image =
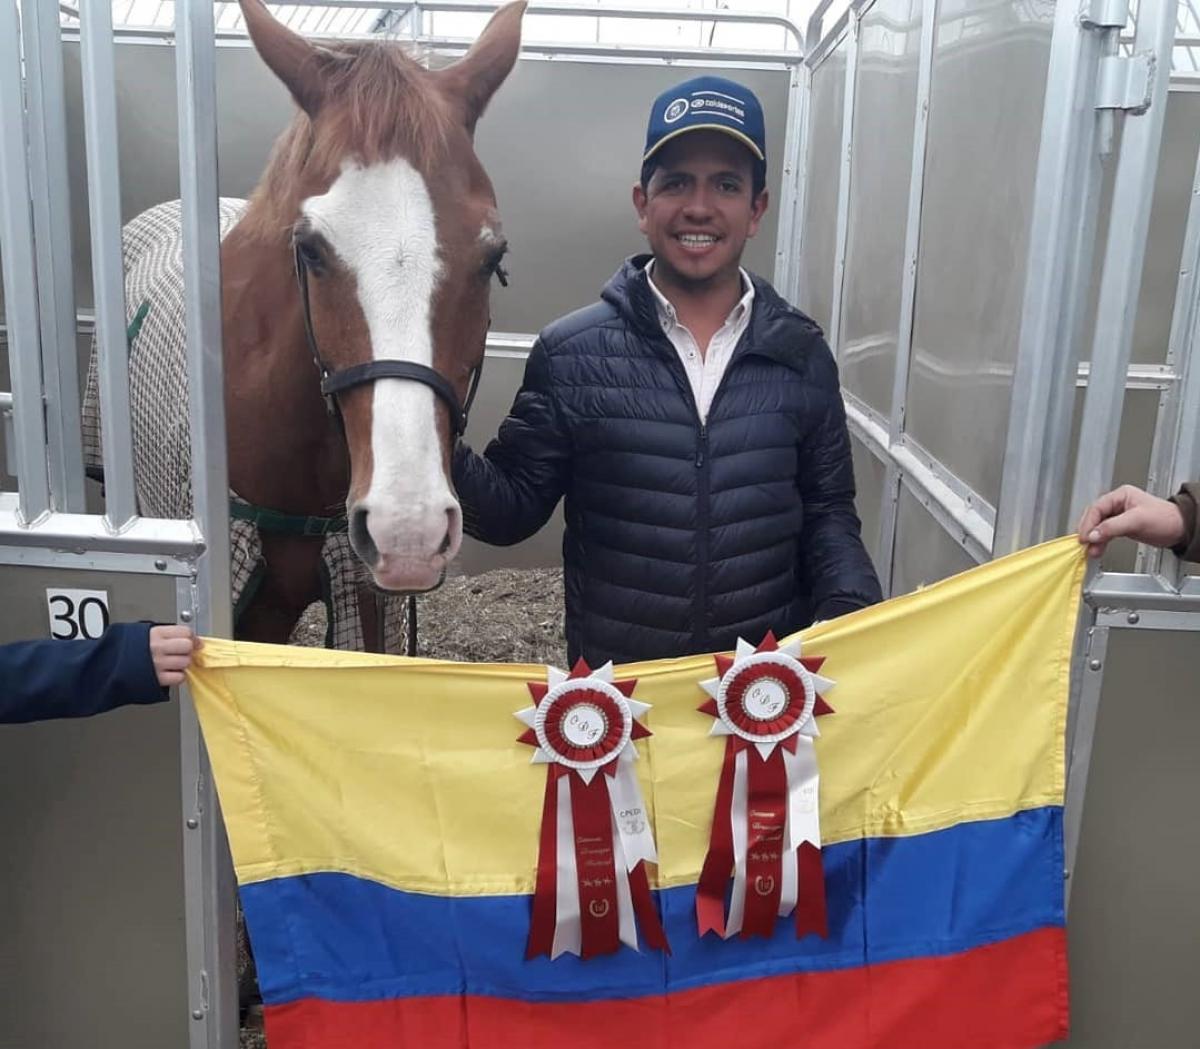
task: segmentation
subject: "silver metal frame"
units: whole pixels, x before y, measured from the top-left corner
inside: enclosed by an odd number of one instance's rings
[[[1112,210],[1123,219],[1110,226],[1101,280],[1091,358],[1091,374],[1086,394],[1071,502],[1071,520],[1077,520],[1088,504],[1111,484],[1125,394],[1124,381],[1129,362],[1165,114],[1178,0],[1140,0],[1136,34],[1134,60],[1141,56],[1153,63],[1151,103],[1145,112],[1127,116],[1117,161]]]
[[[217,162],[216,59],[212,2],[208,0],[181,0],[176,22],[176,59],[180,174],[192,476],[193,514],[207,542],[193,576],[178,581],[177,596],[181,618],[205,636],[232,636],[227,452],[224,401]],[[184,861],[191,1049],[217,1049],[238,1044],[236,882],[213,779],[194,706],[189,702],[180,704],[184,825]]]
[[[927,149],[933,60],[939,0],[923,0],[919,49],[917,97],[906,222],[904,257],[896,358],[890,415],[887,436],[889,447],[897,447],[902,443],[906,425],[908,378],[913,345],[922,207]],[[894,561],[900,486],[903,475],[901,464],[893,460],[888,464],[877,545],[877,563],[886,566],[885,593],[891,595],[891,567]]]
[[[876,560],[888,591],[895,553],[899,492],[908,489],[947,534],[977,562],[1050,538],[1061,528],[1075,388],[1086,387],[1085,410],[1071,509],[1075,515],[1111,482],[1122,401],[1128,389],[1161,390],[1149,487],[1163,494],[1200,473],[1200,160],[1197,168],[1167,361],[1160,365],[1130,365],[1130,349],[1170,73],[1176,0],[1142,0],[1131,56],[1118,58],[1121,36],[1129,15],[1126,0],[1088,0],[1056,6],[1034,198],[1024,302],[999,506],[994,509],[906,434],[906,399],[912,340],[937,0],[925,0],[894,385],[889,419],[844,391],[848,421],[854,436],[885,465]],[[1067,733],[1068,780],[1064,816],[1067,877],[1076,854],[1110,628],[1200,630],[1200,577],[1185,576],[1170,552],[1142,550],[1136,573],[1089,573],[1075,649]],[[1123,216],[1108,237],[1091,360],[1077,360],[1096,239],[1102,161],[1112,148],[1115,120],[1124,120],[1112,213]],[[852,53],[863,4],[854,3],[823,35],[819,31],[832,0],[821,0],[808,24],[806,67],[815,71],[850,33]],[[831,344],[840,355],[848,165],[854,131],[844,129]],[[853,110],[854,62],[846,62],[847,123]],[[801,171],[799,197],[803,201],[806,172]]]
[[[1200,277],[1197,271],[1200,266],[1200,155],[1198,151],[1188,218],[1180,265],[1165,368],[1176,377],[1161,400],[1152,446],[1147,490],[1159,495],[1170,495],[1183,481],[1200,476],[1200,420],[1194,408],[1200,401]],[[1135,570],[1152,576],[1162,574],[1178,582],[1181,576],[1179,561],[1169,552],[1140,547]]]
[[[1116,39],[1129,14],[1123,6],[1095,4],[1087,19],[1069,2],[1056,7],[1028,251],[1024,302],[1001,486],[995,554],[1008,553],[1055,531],[1058,527],[1072,411],[1076,340],[1091,270],[1101,172],[1095,111],[1100,60],[1116,51]]]
[[[111,4],[89,2],[81,11],[81,52],[96,326],[100,403],[104,424],[103,444],[106,496],[105,518],[109,528],[118,531],[128,526],[136,515],[132,441],[121,230],[120,175],[116,146],[118,130],[115,85],[115,64]]]
[[[47,433],[47,450],[52,501],[57,510],[74,513],[85,512],[85,495],[80,418],[79,379],[75,345],[69,186],[67,178],[67,145],[62,46],[59,31],[59,15],[56,0],[28,0],[21,9],[29,119],[27,123],[31,185],[44,188],[44,192],[31,194],[39,296],[50,301],[40,309],[43,386]]]
[[[803,169],[806,146],[807,117],[809,102],[809,71],[801,64],[792,68],[789,75],[788,110],[782,164],[780,213],[778,222],[773,283],[785,298],[793,298],[792,287],[798,267],[795,263],[799,256],[799,241],[803,224],[804,188]]]
[[[14,522],[19,528],[36,521],[51,510],[50,492],[45,453],[47,443],[42,401],[40,329],[37,310],[36,263],[30,206],[31,187],[28,160],[18,12],[15,3],[0,4],[0,242],[4,243],[3,278],[9,338],[9,361],[13,398],[15,457],[20,484],[18,509]]]
[[[13,412],[18,492],[0,492],[0,566],[174,577],[177,617],[206,635],[230,635],[231,625],[217,205],[214,6],[207,0],[178,0],[176,34],[184,268],[193,472],[193,519],[152,520],[137,515],[130,424],[111,4],[85,4],[80,27],[96,312],[94,325],[100,349],[107,507],[105,516],[84,514],[76,342],[68,221],[61,46],[56,8],[41,0],[27,0],[20,29],[15,3],[0,4],[0,236],[3,240],[7,321],[13,391],[0,396],[4,413]],[[190,1047],[194,1049],[233,1049],[238,1040],[234,878],[207,760],[192,704],[179,704]]]
[[[850,191],[851,187],[855,98],[857,91],[857,74],[861,19],[860,12],[852,11],[847,31],[842,133],[835,241],[835,251],[830,318],[829,344],[837,359],[841,358],[841,318],[848,236]]]

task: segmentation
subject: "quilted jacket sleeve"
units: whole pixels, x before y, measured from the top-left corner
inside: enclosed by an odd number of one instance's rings
[[[1200,507],[1200,482],[1184,483],[1179,492],[1171,499],[1183,513],[1185,525],[1185,539],[1174,549],[1175,554],[1185,560],[1200,563],[1200,522],[1198,522],[1198,507]]]
[[[540,341],[535,344],[528,359],[523,384],[506,419],[482,456],[461,443],[456,447],[453,465],[453,479],[463,510],[465,532],[492,545],[510,545],[531,536],[546,523],[565,490],[569,470],[570,442],[551,388],[550,364],[547,352]]]
[[[158,685],[149,649],[149,624],[114,624],[97,640],[62,641],[54,640],[29,641],[0,646],[0,722],[13,723],[62,718],[86,717],[128,704],[146,704],[164,701],[169,693]]]
[[[826,620],[882,600],[879,580],[861,539],[861,524],[854,506],[855,488],[849,437],[836,369],[832,355],[823,341],[813,347],[818,418],[801,447],[799,484],[804,506],[804,521],[799,545],[802,577],[807,581],[815,620]]]

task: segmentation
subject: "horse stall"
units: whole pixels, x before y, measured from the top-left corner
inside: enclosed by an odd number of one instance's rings
[[[1163,495],[1200,473],[1200,286],[1200,104],[1195,13],[1171,0],[1081,4],[1028,0],[858,0],[849,6],[758,0],[746,9],[531,4],[520,61],[479,124],[476,149],[493,182],[511,245],[509,288],[494,291],[485,367],[466,440],[482,448],[510,406],[537,330],[553,318],[591,301],[622,258],[642,247],[629,203],[650,99],[695,69],[714,70],[752,86],[766,111],[771,209],[744,262],[821,323],[838,360],[854,444],[859,514],[886,593],[897,595],[1072,528],[1083,506],[1113,482],[1133,482]],[[0,638],[91,635],[106,618],[178,620],[226,637],[233,631],[220,335],[217,198],[248,195],[293,104],[248,43],[233,4],[167,0],[143,25],[112,23],[131,3],[0,2],[0,248],[4,269],[0,392]],[[0,1046],[107,1049],[238,1045],[232,878],[192,707],[181,702],[87,721],[0,728],[0,888],[8,905],[0,925]],[[1168,553],[1116,543],[1089,582],[1073,668],[1066,819],[1074,1032],[1068,1044],[1089,1049],[1192,1046],[1200,1019],[1188,976],[1200,970],[1200,911],[1190,881],[1200,843],[1185,800],[1196,793],[1200,714],[1185,683],[1200,621],[1200,580]],[[177,521],[138,516],[128,421],[127,328],[120,227],[147,207],[182,199],[193,512]],[[295,9],[298,30],[411,39],[435,64],[462,53],[495,5],[453,0],[375,8],[335,0]],[[509,549],[464,542],[454,573],[557,566],[561,516],[532,539]],[[80,392],[94,334],[105,428],[104,489],[85,479]]]

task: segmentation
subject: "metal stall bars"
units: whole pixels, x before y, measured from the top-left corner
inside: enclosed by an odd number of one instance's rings
[[[1162,122],[1175,19],[1174,1],[1142,2],[1132,56],[1118,56],[1118,38],[1129,16],[1123,3],[1057,4],[1054,15],[1013,388],[997,506],[912,440],[908,418],[917,271],[921,238],[934,33],[939,0],[925,0],[923,10],[898,333],[890,416],[845,390],[851,431],[885,467],[876,559],[883,578],[895,585],[897,517],[901,493],[911,491],[956,545],[977,563],[1061,532],[1079,340],[1092,270],[1102,157],[1112,146],[1114,113],[1125,112],[1113,208],[1123,223],[1108,242],[1072,507],[1073,516],[1106,486],[1111,476]],[[854,157],[861,22],[875,5],[855,2],[808,53],[809,82],[838,47],[846,51],[845,93],[837,203],[837,229],[833,252],[817,263],[833,269],[832,347],[845,364],[843,319],[849,206]],[[1076,651],[1069,747],[1071,770],[1066,819],[1068,872],[1077,847],[1095,708],[1103,678],[1105,630],[1116,616],[1087,614]],[[1174,483],[1196,469],[1196,368],[1185,363],[1161,424],[1155,460],[1160,475]],[[1182,578],[1168,556],[1169,576],[1101,576],[1088,585],[1089,608],[1143,599],[1152,614],[1164,605],[1181,612],[1192,604],[1196,581]],[[1171,340],[1176,353],[1189,341],[1194,319],[1194,255],[1200,230],[1191,227]],[[823,4],[815,11],[809,34],[814,37],[829,8]],[[1131,608],[1121,625],[1142,623],[1140,611]],[[962,18],[987,5],[956,5]],[[807,154],[803,168],[811,180],[814,158]]]
[[[1140,0],[1133,54],[1127,57],[1108,56],[1102,69],[1099,106],[1128,111],[1117,156],[1112,213],[1123,221],[1111,224],[1103,264],[1089,372],[1070,507],[1070,519],[1076,521],[1090,501],[1111,484],[1116,454],[1156,173],[1160,154],[1177,14],[1177,0]],[[1083,806],[1103,678],[1108,627],[1097,623],[1095,577],[1087,585],[1088,602],[1081,629],[1087,636],[1077,644],[1072,686],[1072,707],[1068,719],[1068,777],[1065,813],[1065,862],[1068,878],[1074,867],[1083,815]]]
[[[18,490],[0,493],[0,576],[7,601],[0,618],[5,636],[45,634],[48,595],[85,592],[99,599],[102,617],[178,619],[209,635],[230,633],[216,198],[213,8],[203,0],[180,0],[178,7],[178,85],[195,507],[191,520],[150,520],[136,513],[129,414],[111,4],[87,4],[80,15],[92,249],[105,426],[106,507],[103,514],[84,513],[73,310],[59,9],[54,0],[25,0],[19,24],[16,4],[0,4],[0,214],[12,395],[5,398],[13,418],[12,460]],[[26,784],[45,776],[58,783],[54,822],[39,831],[74,858],[64,866],[60,850],[44,856],[35,838],[21,858],[21,912],[43,936],[60,920],[66,952],[49,974],[28,963],[10,986],[6,1033],[30,1044],[130,1046],[138,1036],[121,1019],[135,1011],[147,1038],[185,1038],[196,1049],[237,1044],[232,877],[194,711],[185,700],[176,711],[141,712],[125,722],[116,714],[98,724],[39,726],[0,736],[6,782],[0,821],[20,825],[37,814],[23,799]],[[130,934],[126,948],[151,945],[141,975],[150,982],[123,990],[139,997],[125,1008],[92,973],[111,967],[114,929]],[[140,867],[132,898],[118,895],[111,908],[72,907],[90,896],[87,879],[110,878],[123,866]],[[148,756],[173,747],[180,763],[129,762],[130,747]],[[177,960],[170,943],[179,899],[186,900]],[[160,994],[170,1007],[186,993],[187,1011],[156,1018]],[[146,808],[105,809],[105,800],[127,804],[133,786]],[[130,838],[103,820],[131,821],[145,832]],[[87,635],[96,622],[67,614],[58,618]],[[54,1008],[63,984],[73,986],[73,1009]],[[180,797],[182,804],[155,807],[155,796]]]

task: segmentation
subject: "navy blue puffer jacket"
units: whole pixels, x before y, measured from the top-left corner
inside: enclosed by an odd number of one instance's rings
[[[528,360],[524,382],[508,417],[482,457],[459,445],[453,471],[468,533],[490,544],[514,544],[537,531],[565,495],[564,561],[569,659],[585,657],[591,665],[732,649],[740,635],[756,644],[769,628],[779,635],[880,600],[880,586],[860,538],[849,442],[835,363],[817,325],[782,300],[767,283],[756,279],[752,316],[702,425],[682,363],[661,329],[644,268],[648,257],[631,258],[605,287],[601,302],[569,315],[543,330]]]

